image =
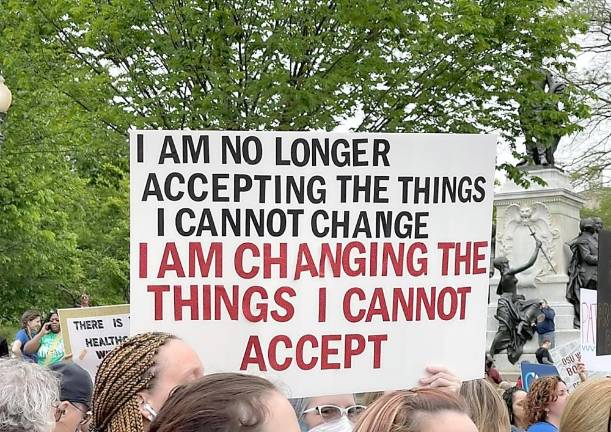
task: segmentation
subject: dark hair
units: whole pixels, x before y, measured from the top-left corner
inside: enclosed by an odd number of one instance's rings
[[[40,313],[38,311],[34,310],[27,310],[22,314],[20,322],[23,330],[27,328],[27,323],[37,318],[42,318]]]
[[[7,357],[9,356],[9,349],[7,339],[2,336],[0,336],[0,358]]]
[[[277,390],[273,384],[262,378],[254,376],[234,373],[218,373],[203,377],[191,383],[177,387],[170,396],[154,421],[150,425],[149,432],[216,432],[259,431],[268,414],[268,410],[264,402],[266,395]]]
[[[514,422],[513,401],[514,394],[519,391],[521,391],[525,392],[526,391],[522,389],[517,387],[513,387],[508,389],[503,393],[502,397],[507,407],[511,424],[515,426]]]
[[[493,356],[492,358],[491,354],[487,353],[485,357],[485,363],[486,369],[489,369],[493,367],[494,363]]]
[[[48,313],[44,319],[45,322],[49,322],[50,320],[53,315],[58,315],[59,318],[59,314],[57,310],[55,309],[51,309]]]

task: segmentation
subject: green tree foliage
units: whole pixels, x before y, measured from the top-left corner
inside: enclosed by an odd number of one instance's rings
[[[604,229],[609,230],[611,226],[611,188],[607,187],[599,187],[601,188],[592,189],[585,192],[585,195],[588,200],[585,207],[581,210],[581,218],[592,217],[599,217],[603,220]]]
[[[582,61],[582,67],[573,70],[567,78],[574,86],[582,90],[590,105],[591,115],[587,120],[583,122],[584,132],[578,135],[573,145],[574,150],[567,159],[566,169],[572,172],[575,184],[583,188],[592,188],[609,185],[609,169],[611,165],[611,153],[609,145],[611,141],[611,0],[583,0],[576,3],[576,7],[581,8],[588,18],[588,30],[581,43],[581,55],[588,61]]]
[[[520,133],[518,105],[551,97],[528,87],[531,75],[543,67],[563,72],[571,62],[571,38],[583,25],[582,17],[562,8],[564,2],[549,0],[239,0],[231,1],[145,0],[0,0],[0,66],[16,97],[7,124],[7,140],[0,156],[0,285],[3,307],[11,314],[30,304],[49,306],[87,289],[98,302],[118,301],[128,293],[128,190],[127,131],[130,127],[159,128],[290,130],[333,129],[351,117],[359,120],[356,131],[498,133],[514,149]],[[565,109],[553,123],[567,133],[575,128],[569,119],[586,114],[570,90],[556,97]],[[503,166],[514,177],[520,177],[514,166]]]

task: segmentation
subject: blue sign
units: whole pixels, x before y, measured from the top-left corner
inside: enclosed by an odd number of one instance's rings
[[[521,368],[522,380],[523,388],[528,392],[533,382],[538,378],[546,376],[560,376],[555,366],[551,365],[543,364],[539,364],[523,362],[521,364]]]

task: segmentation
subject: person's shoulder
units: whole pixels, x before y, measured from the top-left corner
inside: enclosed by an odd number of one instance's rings
[[[545,422],[539,422],[530,426],[527,430],[527,432],[556,432],[558,429],[549,423]]]
[[[27,332],[24,330],[26,329],[20,329],[16,334],[15,339],[22,341],[25,339],[25,340],[29,340],[29,338]]]

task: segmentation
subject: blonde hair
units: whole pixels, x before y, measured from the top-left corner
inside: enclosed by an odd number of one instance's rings
[[[106,355],[100,366],[96,375],[93,399],[93,422],[94,430],[101,432],[142,432],[144,428],[143,419],[139,409],[138,393],[152,388],[157,370],[157,354],[160,348],[175,337],[165,333],[145,333],[130,338]]]
[[[364,404],[362,405],[369,406],[371,405],[378,399],[385,394],[381,391],[377,392],[372,392],[364,393],[362,396],[361,402]]]
[[[479,431],[494,432],[507,432],[510,428],[509,414],[504,402],[493,385],[484,379],[463,382],[460,389],[460,394],[466,402],[470,411],[470,416]]]
[[[446,411],[458,412],[467,415],[467,409],[463,401],[456,395],[436,389],[418,389],[397,391],[389,394],[383,395],[368,407],[355,426],[353,432],[420,432],[422,414],[431,414]]]
[[[608,378],[604,379],[595,379],[579,385],[575,391],[569,398],[560,422],[560,430],[564,432],[582,432],[607,431],[611,421],[611,379]]]

